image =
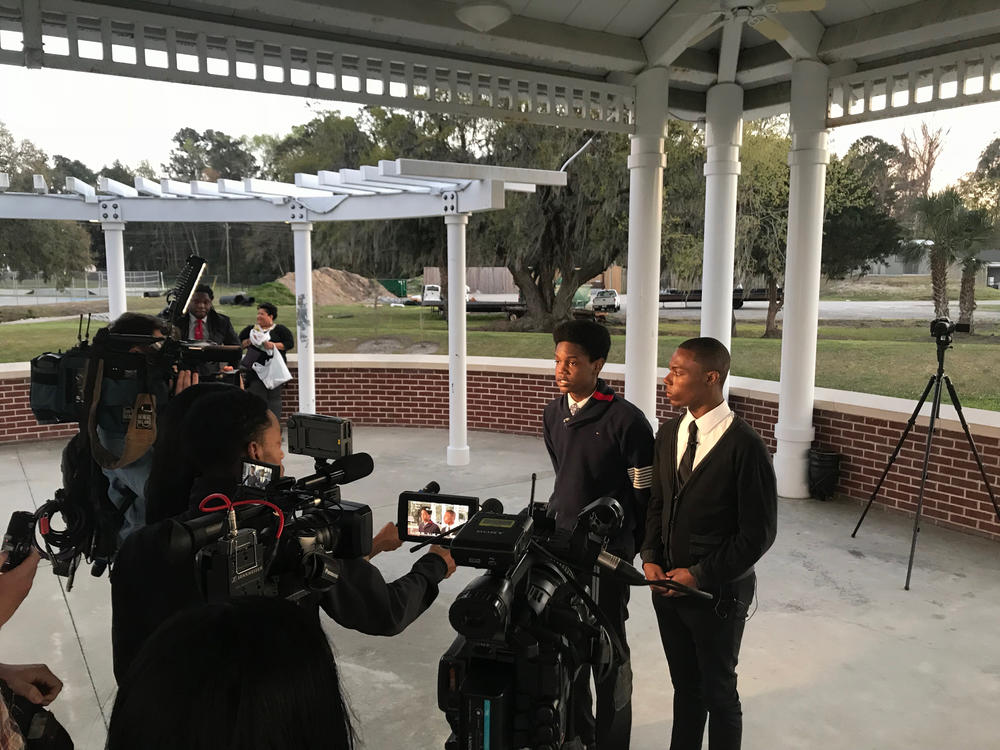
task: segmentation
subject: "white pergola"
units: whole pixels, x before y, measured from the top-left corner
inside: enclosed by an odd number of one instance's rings
[[[505,208],[505,191],[534,192],[537,186],[566,186],[566,172],[401,159],[358,168],[295,174],[295,184],[256,179],[180,182],[172,179],[152,180],[137,176],[134,187],[103,177],[97,189],[73,177],[66,178],[66,194],[50,193],[43,177],[34,175],[34,194],[9,192],[9,176],[0,172],[0,219],[43,219],[100,222],[104,233],[108,274],[110,318],[114,319],[126,310],[124,252],[124,232],[127,221],[180,222],[283,222],[292,228],[294,248],[299,409],[310,414],[315,411],[315,364],[314,357],[311,230],[317,222],[443,217],[447,230],[448,274],[451,279],[466,278],[466,227],[470,214]],[[446,459],[450,465],[466,465],[470,459],[467,432],[466,311],[464,284],[449,284],[448,296],[449,410],[449,442]]]
[[[782,497],[808,497],[807,454],[811,446],[823,210],[828,127],[1000,100],[1000,4],[995,0],[492,0],[492,11],[469,23],[464,0],[149,0],[133,8],[118,0],[0,0],[0,64],[58,68],[402,108],[483,116],[624,133],[631,135],[626,394],[655,423],[657,343],[664,139],[670,118],[700,120],[706,124],[706,200],[702,332],[729,344],[742,120],[783,113],[790,114],[792,148],[784,323],[775,468]]]

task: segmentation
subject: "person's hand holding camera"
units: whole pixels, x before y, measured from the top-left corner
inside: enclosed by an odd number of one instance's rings
[[[381,530],[373,537],[371,553],[367,557],[369,560],[381,552],[397,550],[403,543],[399,536],[396,525],[390,522],[383,526]]]
[[[439,555],[445,562],[447,567],[447,572],[445,578],[450,577],[456,570],[456,564],[448,549],[445,548],[439,545],[431,545],[429,548],[429,552]]]
[[[41,558],[37,550],[32,549],[27,558],[16,567],[9,571],[0,575],[0,626],[7,622],[27,595],[30,589]],[[8,553],[4,552],[0,554],[0,567],[6,561]]]
[[[63,686],[62,681],[52,673],[45,664],[14,665],[0,664],[0,680],[4,681],[15,694],[23,697],[37,705],[47,706],[57,697]]]

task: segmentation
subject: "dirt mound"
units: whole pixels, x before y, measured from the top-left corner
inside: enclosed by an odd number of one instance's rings
[[[370,301],[377,296],[393,296],[381,284],[356,274],[337,269],[322,267],[312,271],[312,280],[314,304],[319,306],[351,304]],[[295,293],[295,274],[291,271],[277,281]]]

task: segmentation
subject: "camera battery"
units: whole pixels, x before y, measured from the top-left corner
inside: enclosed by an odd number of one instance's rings
[[[530,517],[526,516],[479,512],[469,520],[467,524],[458,531],[451,543],[451,553],[457,564],[471,567],[495,569],[509,567],[522,558],[530,541],[533,523]]]

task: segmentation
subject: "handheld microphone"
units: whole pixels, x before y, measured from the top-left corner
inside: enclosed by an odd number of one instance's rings
[[[372,457],[364,452],[347,455],[335,461],[316,474],[303,478],[296,483],[296,488],[310,490],[330,485],[341,484],[346,484],[368,476],[373,472],[374,464]]]

